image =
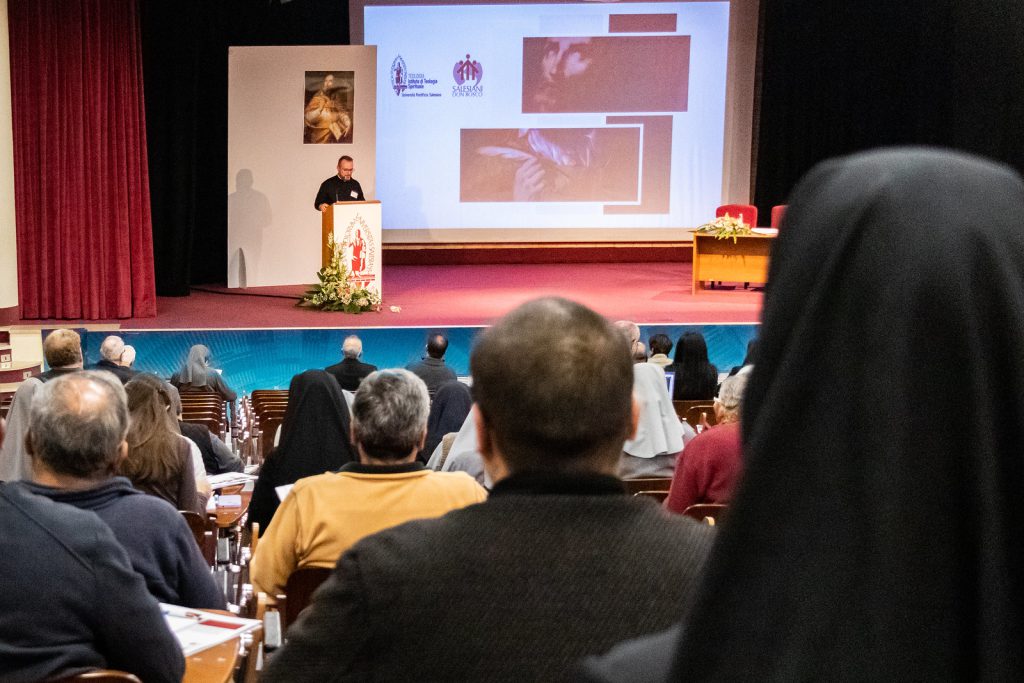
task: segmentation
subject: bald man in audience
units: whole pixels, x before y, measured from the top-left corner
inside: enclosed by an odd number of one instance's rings
[[[33,462],[34,482],[21,482],[29,492],[94,513],[108,525],[127,552],[133,567],[145,580],[150,593],[162,602],[197,608],[225,608],[225,602],[184,518],[168,502],[134,489],[128,479],[113,475],[116,464],[127,455],[128,407],[124,389],[115,375],[100,371],[86,371],[54,380],[42,386],[34,396],[26,445]]]
[[[101,359],[89,369],[107,371],[118,377],[122,384],[126,384],[137,372],[129,367],[130,363],[126,363],[124,359],[128,347],[124,344],[123,339],[113,334],[104,339],[100,346],[100,353]],[[134,360],[134,350],[132,350],[132,360]]]
[[[338,471],[300,479],[284,499],[256,550],[251,569],[253,587],[274,596],[284,591],[289,575],[300,567],[334,567],[340,554],[361,538],[410,520],[434,517],[486,499],[486,491],[464,472],[433,472],[415,459],[426,439],[429,402],[425,382],[406,369],[376,371],[365,378],[356,393],[352,406],[351,433],[360,462],[347,464]]]
[[[158,602],[148,591],[143,577],[134,571],[128,556],[108,525],[96,515],[34,494],[23,483],[0,483],[0,556],[4,557],[0,595],[0,680],[11,682],[53,680],[99,668],[112,668],[132,673],[147,682],[180,681],[185,670],[181,648],[164,621]],[[117,450],[127,428],[127,410],[122,406],[109,417],[108,398],[112,385],[124,395],[119,383],[111,378],[96,382],[87,376],[74,375],[43,385],[33,402],[33,416],[49,413],[60,426],[43,417],[32,449],[49,459],[60,451],[48,435],[52,427],[61,432],[77,431],[77,439]],[[51,412],[58,397],[63,408]]]
[[[43,348],[44,358],[50,369],[34,377],[24,380],[15,392],[7,417],[7,430],[0,448],[0,481],[15,481],[32,478],[32,462],[25,448],[25,438],[29,425],[29,411],[34,393],[42,384],[60,376],[80,371],[83,366],[80,336],[71,329],[56,329],[44,339]]]
[[[342,346],[343,360],[324,369],[336,378],[342,389],[352,392],[357,390],[362,380],[371,373],[377,370],[376,366],[361,362],[363,347],[360,338],[355,335],[349,335],[344,341]]]
[[[606,652],[617,641],[668,628],[692,598],[712,540],[712,530],[689,519],[665,515],[652,500],[629,497],[615,475],[623,445],[636,429],[638,409],[632,397],[633,373],[628,339],[592,310],[563,299],[541,299],[519,307],[481,335],[471,358],[479,450],[494,487],[488,500],[432,520],[410,522],[363,539],[344,554],[306,612],[290,630],[287,645],[272,658],[265,681],[372,680],[556,681],[570,679],[580,656]]]

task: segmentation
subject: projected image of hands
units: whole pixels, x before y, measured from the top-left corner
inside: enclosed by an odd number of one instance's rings
[[[460,199],[464,202],[496,202],[637,201],[640,160],[640,126],[600,128],[466,129],[461,130],[461,166]]]

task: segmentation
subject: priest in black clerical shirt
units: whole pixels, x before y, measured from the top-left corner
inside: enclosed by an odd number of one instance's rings
[[[315,208],[321,212],[326,211],[330,204],[341,201],[361,201],[365,199],[360,183],[353,179],[354,165],[353,159],[348,155],[340,157],[338,162],[337,175],[330,177],[321,184],[314,203]]]

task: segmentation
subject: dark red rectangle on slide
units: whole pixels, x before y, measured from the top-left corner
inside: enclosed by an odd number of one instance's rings
[[[637,202],[640,164],[640,125],[624,127],[591,128],[479,129],[461,129],[460,202]]]
[[[611,14],[609,18],[609,33],[651,33],[658,32],[675,33],[677,24],[677,14]]]
[[[523,41],[522,113],[654,113],[683,112],[687,110],[690,48],[691,37],[678,35],[664,36],[645,35],[641,36],[547,37],[526,37]]]

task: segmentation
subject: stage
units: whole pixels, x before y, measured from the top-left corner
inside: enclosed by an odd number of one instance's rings
[[[675,263],[603,263],[425,266],[385,266],[382,312],[355,315],[323,312],[295,307],[304,287],[294,286],[229,289],[222,287],[199,287],[188,297],[159,297],[157,317],[111,321],[126,330],[182,329],[429,327],[484,326],[522,302],[541,296],[562,296],[584,303],[611,319],[629,319],[642,324],[694,325],[735,323],[750,324],[759,322],[762,292],[731,288],[691,294],[691,262]],[[66,325],[67,321],[22,321],[29,324]]]
[[[157,317],[112,321],[21,321],[23,333],[68,326],[80,330],[87,364],[99,359],[98,348],[106,334],[117,333],[138,350],[135,368],[167,377],[180,366],[190,346],[201,342],[212,349],[215,364],[238,392],[248,392],[258,388],[286,388],[293,375],[306,369],[329,366],[340,358],[340,344],[347,334],[357,333],[364,342],[364,360],[380,367],[400,367],[421,357],[427,332],[443,329],[451,340],[446,361],[459,375],[469,375],[469,358],[475,334],[521,302],[540,296],[557,295],[580,301],[613,320],[630,319],[641,325],[643,339],[660,332],[675,340],[686,330],[700,330],[706,338],[712,362],[725,370],[742,361],[748,339],[756,336],[762,297],[760,290],[727,289],[691,294],[691,263],[654,263],[606,263],[427,266],[386,266],[384,270],[384,307],[380,313],[347,314],[323,312],[295,307],[304,287],[299,286],[228,289],[221,287],[199,287],[189,297],[160,297]]]

